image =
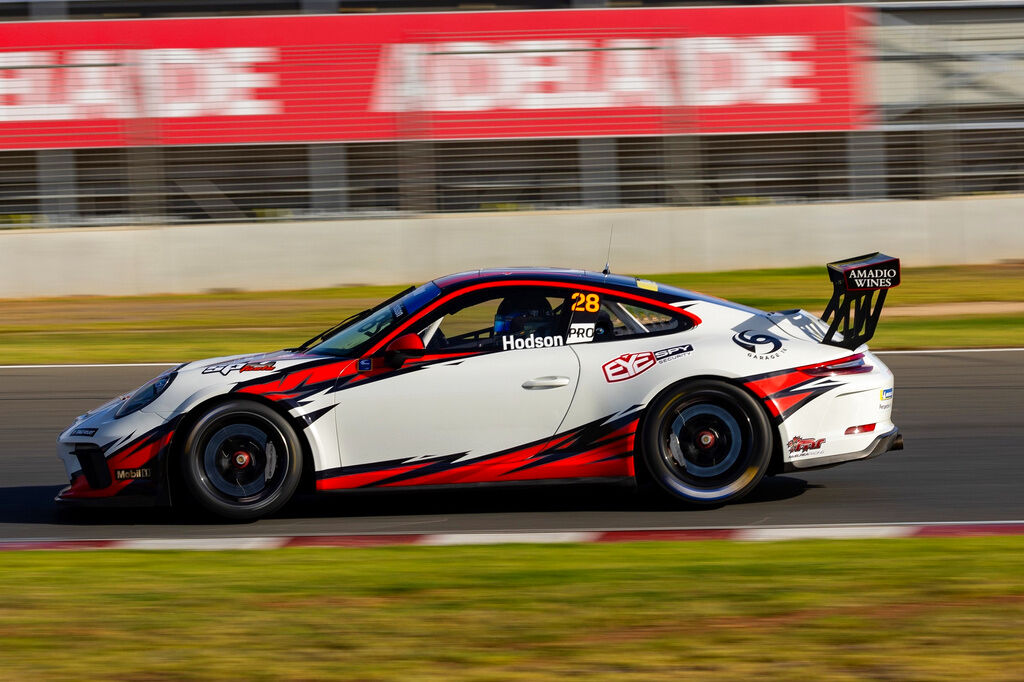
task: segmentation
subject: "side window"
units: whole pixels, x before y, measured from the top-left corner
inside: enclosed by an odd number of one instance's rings
[[[418,332],[428,350],[435,352],[452,352],[513,350],[564,345],[568,307],[567,302],[568,294],[562,291],[531,287],[503,287],[473,293],[458,297],[425,320]]]
[[[602,342],[616,340],[643,335],[650,335],[683,331],[691,326],[684,317],[661,309],[651,308],[606,297],[602,302],[595,324],[594,342]]]

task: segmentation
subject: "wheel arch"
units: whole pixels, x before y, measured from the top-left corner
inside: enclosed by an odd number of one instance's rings
[[[162,464],[162,478],[167,484],[167,501],[173,506],[176,492],[181,490],[184,483],[181,479],[181,472],[171,463],[177,461],[182,447],[192,428],[203,415],[218,406],[229,402],[244,401],[261,404],[271,409],[284,418],[293,429],[302,448],[303,472],[299,487],[300,492],[311,492],[315,482],[314,468],[314,459],[312,445],[307,435],[304,422],[290,413],[282,404],[254,394],[240,394],[233,392],[226,392],[205,398],[188,408],[177,425],[166,456]]]
[[[632,457],[634,465],[635,476],[638,482],[651,480],[640,449],[642,445],[641,435],[645,429],[652,407],[666,394],[688,384],[703,381],[717,381],[728,384],[742,391],[751,397],[759,407],[770,425],[771,442],[771,458],[767,474],[772,475],[782,471],[782,438],[778,425],[765,405],[763,399],[758,396],[745,385],[741,378],[710,374],[699,374],[685,377],[671,382],[661,387],[648,397],[638,422]]]

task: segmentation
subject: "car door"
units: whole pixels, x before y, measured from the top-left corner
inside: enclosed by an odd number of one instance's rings
[[[686,332],[693,324],[684,314],[664,304],[654,304],[612,293],[599,291],[587,294],[590,307],[598,309],[596,315],[574,313],[570,323],[570,346],[579,357],[581,372],[576,397],[561,429],[573,429],[585,424],[601,423],[600,431],[621,434],[623,429],[635,429],[640,412],[653,389],[664,381],[667,374],[680,378],[693,372],[693,349]],[[623,447],[628,449],[629,443],[623,442]]]
[[[336,416],[343,471],[394,471],[404,466],[407,471],[399,480],[360,476],[359,485],[378,484],[450,483],[499,476],[501,471],[483,473],[498,458],[515,451],[539,451],[557,430],[568,409],[579,379],[579,361],[566,342],[568,292],[537,286],[497,286],[457,296],[433,311],[411,319],[397,335],[416,332],[425,344],[424,356],[410,358],[399,369],[381,368],[381,354],[363,360],[364,375],[339,392]],[[515,318],[512,329],[497,330],[496,316],[508,300],[522,296],[547,299],[550,308],[537,315]]]

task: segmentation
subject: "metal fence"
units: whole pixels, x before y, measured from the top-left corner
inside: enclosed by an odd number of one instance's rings
[[[194,126],[215,126],[224,134],[260,130],[261,140],[196,145],[163,136],[177,123],[153,113],[150,93],[139,80],[113,91],[133,101],[104,103],[140,114],[105,119],[93,129],[69,120],[83,137],[100,130],[123,141],[34,148],[27,138],[46,140],[69,132],[45,123],[50,103],[37,104],[39,120],[16,119],[10,97],[28,96],[22,67],[40,65],[0,61],[0,227],[270,220],[620,206],[735,205],[906,199],[1024,192],[1024,10],[979,11],[929,15],[916,24],[901,14],[871,11],[850,58],[850,34],[820,32],[812,66],[817,99],[802,102],[799,57],[810,49],[800,43],[775,65],[789,85],[771,96],[748,76],[736,94],[718,82],[735,83],[736,54],[747,42],[700,43],[704,58],[718,50],[723,59],[694,60],[706,89],[686,89],[692,74],[672,74],[672,57],[638,66],[636,54],[652,50],[675,54],[686,39],[715,37],[712,32],[649,26],[634,35],[591,27],[548,31],[540,37],[564,41],[562,48],[536,44],[539,62],[516,62],[516,68],[547,69],[546,85],[510,92],[500,109],[471,105],[494,92],[464,85],[480,78],[468,58],[484,51],[493,70],[513,42],[518,52],[531,50],[519,33],[421,34],[404,30],[402,44],[431,46],[410,61],[389,61],[394,69],[418,63],[417,71],[388,81],[380,57],[373,72],[357,56],[363,48],[268,46],[287,58],[287,75],[306,82],[306,118],[277,119],[246,116],[195,119]],[[339,87],[378,88],[387,81],[392,104],[374,110],[395,132],[358,139],[339,133],[375,119],[355,116],[321,78],[325,64],[344,76]],[[571,68],[555,53],[575,51],[591,62],[575,74],[588,82],[575,87],[559,68]],[[282,124],[289,135],[312,125],[325,128],[316,141],[273,139]],[[602,88],[589,81],[615,68],[628,82]],[[839,124],[832,99],[858,91]],[[421,104],[439,89],[457,105]],[[612,95],[636,99],[627,108],[597,102]],[[730,96],[750,98],[716,109],[706,101]],[[285,108],[292,107],[282,75],[274,85]],[[131,78],[145,78],[144,59],[131,63]],[[234,88],[262,70],[234,74]],[[551,97],[543,107],[513,98]],[[633,50],[613,62],[598,53]],[[702,107],[684,99],[690,96],[706,100]]]

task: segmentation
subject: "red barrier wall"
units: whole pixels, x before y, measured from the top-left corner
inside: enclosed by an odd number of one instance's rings
[[[420,139],[486,139],[839,130],[855,129],[866,123],[860,45],[865,9],[846,6],[579,10],[358,16],[218,18],[0,23],[0,149]]]

